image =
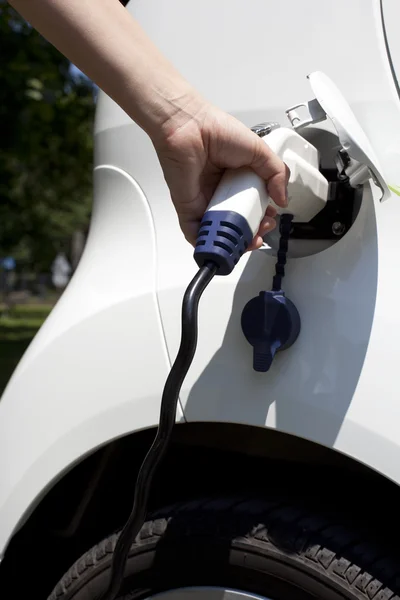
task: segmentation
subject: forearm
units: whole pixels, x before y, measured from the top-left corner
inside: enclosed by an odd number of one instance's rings
[[[122,107],[152,138],[157,137],[159,130],[177,127],[187,111],[192,115],[197,112],[196,95],[191,87],[158,50],[139,25],[118,0],[9,0],[11,5],[36,29]]]

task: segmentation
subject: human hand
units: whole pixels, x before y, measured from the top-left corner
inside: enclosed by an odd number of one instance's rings
[[[35,27],[125,110],[131,117],[151,138],[155,147],[178,215],[181,228],[187,240],[194,245],[201,220],[225,168],[250,167],[266,181],[269,194],[277,205],[284,206],[286,202],[286,186],[289,172],[283,163],[259,137],[238,120],[206,102],[163,56],[130,14],[116,0],[104,0],[100,3],[95,0],[68,0],[12,0],[12,4]],[[270,205],[250,248],[261,247],[263,235],[275,226],[275,210]]]
[[[179,220],[180,226],[187,240],[194,246],[201,221],[224,170],[228,168],[250,167],[265,180],[270,197],[279,206],[284,207],[287,203],[286,193],[289,170],[258,136],[237,119],[207,103],[199,101],[199,105],[187,111],[184,118],[180,117],[176,126],[168,124],[164,127],[164,135],[153,141]],[[261,247],[264,235],[275,227],[276,209],[270,204],[249,250]]]
[[[282,162],[257,135],[236,119],[208,103],[178,72],[160,52],[128,11],[116,0],[87,0],[83,2],[79,0],[11,0],[18,11],[52,43],[125,110],[128,115],[150,136],[158,155],[184,235],[194,246],[200,223],[224,170],[228,168],[250,167],[266,181],[269,194],[277,206],[286,206],[286,188],[289,171]],[[262,246],[262,237],[275,226],[275,209],[270,205],[249,250]]]

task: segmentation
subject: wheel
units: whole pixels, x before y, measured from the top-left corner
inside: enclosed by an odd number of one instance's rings
[[[400,567],[398,560],[386,556],[383,550],[361,536],[360,532],[306,508],[302,504],[273,499],[227,497],[182,503],[161,511],[145,524],[130,552],[124,583],[119,598],[126,600],[158,599],[163,600],[327,600],[398,600]],[[114,534],[93,548],[75,563],[54,589],[48,600],[96,600],[105,590],[109,575],[112,553],[118,534]]]

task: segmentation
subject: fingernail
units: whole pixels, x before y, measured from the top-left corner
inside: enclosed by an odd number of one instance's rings
[[[276,225],[276,223],[275,219],[272,219],[272,220],[265,222],[262,229],[264,236],[267,232],[268,233],[274,229]]]

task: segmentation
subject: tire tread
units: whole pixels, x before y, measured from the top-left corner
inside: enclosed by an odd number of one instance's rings
[[[358,532],[330,517],[313,512],[284,499],[266,499],[234,496],[227,498],[209,498],[175,504],[155,513],[152,519],[146,522],[138,536],[132,549],[162,537],[167,530],[171,520],[179,522],[179,536],[210,533],[217,534],[224,539],[233,539],[237,542],[242,539],[255,545],[271,544],[284,552],[296,553],[297,559],[317,570],[324,572],[361,600],[399,600],[400,567],[398,562],[370,542],[362,540]],[[73,565],[56,586],[47,600],[60,600],[69,592],[72,585],[102,562],[109,559],[114,550],[119,534],[115,533],[91,549]]]

